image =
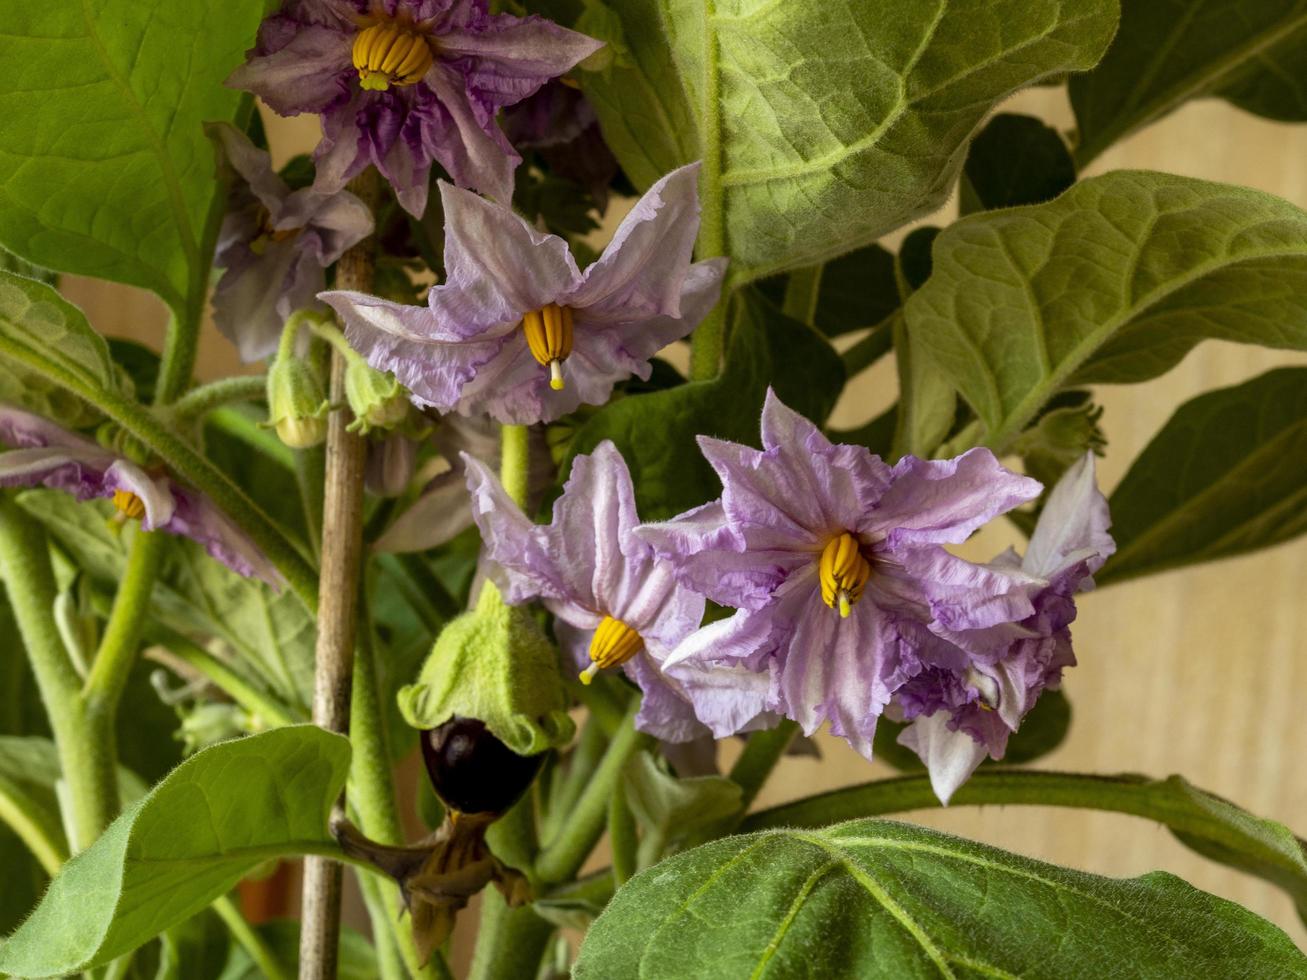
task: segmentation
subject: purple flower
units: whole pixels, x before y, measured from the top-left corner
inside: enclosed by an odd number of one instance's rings
[[[702,596],[678,584],[671,568],[632,533],[638,522],[631,479],[622,455],[606,440],[591,455],[577,457],[549,525],[535,525],[519,510],[487,467],[471,456],[463,456],[473,500],[473,516],[481,530],[489,562],[489,575],[511,605],[538,598],[554,614],[556,635],[583,670],[581,679],[587,683],[597,670],[620,665],[644,693],[636,726],[666,741],[683,742],[704,733],[690,701],[713,701],[723,714],[758,701],[767,682],[743,670],[683,670],[675,679],[664,674],[661,665],[675,646],[698,627],[706,605]],[[755,718],[756,711],[738,720],[742,728]]]
[[[622,222],[601,258],[580,272],[564,239],[537,231],[508,208],[441,183],[446,222],[445,257],[448,281],[430,290],[428,308],[401,305],[356,292],[327,292],[320,296],[343,316],[349,341],[378,369],[390,371],[411,391],[416,403],[466,415],[487,414],[509,425],[551,421],[585,403],[603,404],[617,381],[632,375],[649,378],[651,356],[668,344],[687,335],[717,302],[725,259],[690,264],[699,223],[696,164],[675,170],[654,184]]]
[[[361,200],[344,190],[328,194],[310,187],[292,191],[274,171],[268,153],[255,147],[244,134],[227,124],[210,124],[208,131],[237,175],[231,186],[229,207],[219,235],[214,265],[226,269],[213,293],[214,319],[221,332],[236,345],[243,361],[249,362],[270,356],[276,349],[284,322],[297,309],[320,307],[315,295],[325,288],[324,269],[373,231],[373,218]]]
[[[681,644],[664,667],[674,675],[687,664],[736,663],[771,679],[764,707],[796,720],[809,736],[824,722],[869,759],[876,720],[896,690],[921,669],[923,655],[947,644],[933,630],[979,629],[1024,618],[1033,612],[1024,577],[969,563],[949,554],[941,544],[960,542],[983,523],[1040,493],[1040,484],[1005,470],[988,450],[977,449],[951,460],[929,461],[907,456],[892,467],[860,446],[831,444],[814,425],[785,406],[769,391],[762,417],[762,450],[700,436],[700,448],[723,482],[722,498],[665,523],[642,526],[637,535],[674,563],[682,580],[714,601],[740,610],[730,618],[706,627]],[[696,704],[700,718],[720,736],[730,733],[732,719],[715,715],[713,705]]]
[[[243,576],[259,578],[279,589],[282,577],[249,539],[204,495],[182,486],[166,475],[149,472],[139,465],[45,419],[13,407],[0,405],[0,443],[16,448],[0,454],[0,486],[45,486],[71,493],[79,499],[111,498],[122,519],[139,519],[145,531],[160,530],[199,541],[210,555]]]
[[[246,64],[234,71],[227,84],[254,92],[279,114],[320,113],[324,135],[315,153],[318,186],[333,191],[373,163],[395,188],[402,207],[420,218],[425,208],[432,161],[440,163],[458,185],[485,192],[505,202],[511,198],[513,169],[521,161],[494,121],[497,109],[515,104],[601,47],[601,43],[535,16],[523,18],[488,14],[486,0],[284,0],[279,12],[266,20]]]
[[[1059,684],[1063,667],[1075,665],[1068,626],[1076,617],[1074,594],[1094,588],[1093,574],[1115,550],[1107,503],[1096,487],[1093,454],[1087,454],[1067,471],[1050,493],[1023,559],[1008,550],[990,565],[1000,571],[1014,570],[1036,581],[1031,614],[1020,620],[975,630],[963,629],[946,633],[953,646],[946,663],[933,663],[902,687],[897,696],[901,717],[912,722],[898,740],[916,752],[927,766],[936,795],[945,803],[986,757],[1002,759],[1008,741],[1044,689]]]
[[[618,171],[618,163],[602,136],[596,114],[584,95],[570,80],[556,79],[548,82],[533,95],[504,112],[504,131],[511,144],[517,148],[535,150],[554,175],[579,185],[589,192],[601,214],[606,210],[609,186]]]

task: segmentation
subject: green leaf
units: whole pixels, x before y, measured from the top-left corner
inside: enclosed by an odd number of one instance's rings
[[[340,934],[337,980],[374,980],[379,975],[375,949],[365,937],[352,928],[343,927]],[[282,965],[293,968],[298,961],[299,949],[300,923],[294,920],[275,920],[255,927],[257,931]],[[252,961],[244,947],[233,943],[225,968],[218,980],[265,980],[265,976]]]
[[[771,0],[624,0],[601,9],[621,22],[615,66],[580,76],[609,142],[628,175],[641,187],[677,165],[702,159],[703,252],[731,256],[731,277],[738,283],[792,268],[814,265],[861,246],[943,204],[959,172],[966,142],[991,108],[1022,87],[1059,74],[1091,68],[1106,50],[1118,18],[1117,0],[940,0],[913,4],[884,0],[822,6],[818,15],[809,4]]]
[[[1307,4],[1300,0],[1127,0],[1123,5],[1120,30],[1115,41],[1095,71],[1070,80],[1070,97],[1081,132],[1077,157],[1083,166],[1127,133],[1155,121],[1191,99],[1219,95],[1249,111],[1277,119],[1295,121],[1307,120],[1307,89],[1300,84],[1307,66]]]
[[[1113,976],[1125,970],[1133,977],[1291,976],[1307,969],[1307,960],[1281,930],[1248,911],[1159,871],[1134,879],[1105,878],[1040,862],[923,828],[879,820],[859,820],[822,830],[766,832],[724,839],[674,857],[636,876],[619,892],[586,937],[573,975],[579,980],[604,977],[681,978],[689,963],[700,976],[1022,977]]]
[[[0,336],[38,352],[48,361],[74,376],[82,383],[99,390],[108,390],[127,398],[134,397],[130,378],[113,363],[107,342],[91,328],[81,310],[67,301],[49,284],[0,270]],[[93,421],[97,416],[78,399],[50,381],[6,359],[0,361],[0,399],[23,406],[75,426]]]
[[[1294,900],[1301,918],[1307,923],[1307,853],[1304,842],[1282,824],[1256,816],[1175,776],[1160,781],[1132,774],[1105,776],[982,767],[951,799],[950,806],[1027,804],[1103,810],[1140,816],[1166,825],[1182,842],[1210,858],[1261,877],[1284,888]],[[816,827],[856,817],[875,816],[940,806],[926,776],[912,776],[873,782],[827,793],[749,815],[741,827],[747,831],[778,827]]]
[[[654,835],[663,842],[673,843],[689,836],[696,830],[738,813],[742,807],[741,786],[725,776],[703,776],[679,778],[666,771],[650,751],[640,751],[628,764],[623,774],[626,798],[637,820],[647,835]]]
[[[169,0],[85,0],[59,4],[24,0],[9,5],[0,42],[0,62],[6,66],[0,89],[0,243],[27,259],[48,268],[120,281],[153,290],[175,310],[198,307],[202,300],[223,192],[216,179],[215,155],[202,130],[205,121],[236,121],[247,101],[221,84],[249,47],[264,10],[262,0],[180,3]]]
[[[65,865],[34,912],[0,949],[0,971],[26,976],[51,976],[81,971],[110,961],[196,913],[230,889],[243,876],[268,859],[307,853],[334,853],[326,825],[328,812],[344,785],[350,755],[348,740],[310,725],[284,728],[212,746],[183,763],[137,804],[125,811],[91,847]]]
[[[900,302],[895,279],[893,254],[878,245],[871,245],[831,260],[822,270],[813,325],[828,337],[834,337],[877,325],[899,308]]]
[[[985,443],[1002,452],[1059,389],[1077,384],[1138,382],[1163,374],[1205,337],[1286,349],[1307,350],[1307,214],[1279,198],[1244,188],[1155,173],[1122,171],[1083,181],[1051,203],[969,216],[948,228],[935,240],[932,278],[906,303],[905,314],[913,343],[962,394],[986,428]]]
[[[1277,369],[1240,385],[1209,392],[1182,405],[1133,464],[1111,497],[1110,504],[1118,550],[1097,577],[1100,582],[1120,581],[1187,564],[1223,558],[1279,543],[1307,531],[1307,367]]]
[[[785,316],[754,292],[742,293],[723,374],[714,380],[690,382],[666,390],[621,398],[603,407],[581,428],[572,445],[572,455],[588,453],[604,439],[612,439],[623,454],[631,470],[640,514],[644,520],[666,519],[720,494],[720,482],[697,448],[695,435],[705,434],[758,446],[761,409],[769,383],[786,404],[820,425],[830,412],[843,386],[843,367],[836,353],[817,332]]]
[[[1056,129],[1031,116],[1003,113],[994,117],[972,142],[960,184],[960,214],[965,215],[980,211],[1040,203],[1053,199],[1073,185],[1076,179],[1076,168],[1066,145]]]

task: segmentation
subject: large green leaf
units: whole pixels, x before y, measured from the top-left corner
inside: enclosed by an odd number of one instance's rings
[[[967,139],[992,107],[1014,91],[1047,77],[1092,67],[1107,48],[1118,18],[1117,0],[878,0],[820,5],[772,0],[624,0],[604,8],[622,27],[616,67],[581,77],[615,153],[641,187],[676,165],[702,158],[703,244],[705,251],[730,255],[736,282],[822,261],[861,246],[942,204],[955,181]]]
[[[959,208],[962,215],[988,210],[1046,202],[1058,196],[1074,184],[1077,174],[1071,155],[1059,132],[1035,117],[1003,112],[991,119],[972,142],[959,185]]]
[[[1124,0],[1119,33],[1097,69],[1070,81],[1070,95],[1081,133],[1077,156],[1083,165],[1124,135],[1169,113],[1189,99],[1218,95],[1254,113],[1278,119],[1299,121],[1307,119],[1307,88],[1302,81],[1307,68],[1307,3],[1302,0]]]
[[[91,847],[65,864],[36,910],[0,949],[0,971],[23,976],[49,976],[77,972],[110,961],[200,911],[258,865],[272,858],[309,853],[330,853],[335,848],[325,826],[329,810],[344,785],[350,754],[348,740],[311,725],[288,727],[216,745],[197,754],[159,783],[145,798],[125,811]]]
[[[15,0],[6,6],[4,31],[0,34],[0,157],[0,242],[23,257],[45,267],[129,283],[153,290],[175,309],[196,309],[202,300],[219,207],[214,153],[202,130],[206,121],[233,120],[241,113],[242,98],[221,82],[242,59],[263,13],[263,0],[72,0],[57,3]]]
[[[1201,339],[1215,338],[1287,349],[1307,349],[1307,214],[1279,198],[1248,189],[1162,174],[1122,171],[1084,181],[1051,203],[974,215],[949,226],[935,241],[932,277],[904,306],[914,351],[922,351],[964,396],[985,426],[987,444],[1004,450],[1053,395],[1068,384],[1141,382],[1169,370]]]
[[[0,336],[41,352],[44,357],[88,386],[131,397],[133,387],[129,377],[114,365],[107,342],[91,328],[81,310],[67,301],[50,285],[0,269]],[[0,360],[0,401],[18,404],[53,418],[76,425],[91,421],[95,417],[81,400],[44,378],[8,360]]]
[[[621,889],[586,937],[573,975],[577,978],[795,977],[1091,977],[1284,977],[1304,975],[1307,960],[1282,931],[1241,907],[1198,890],[1162,871],[1131,879],[1106,878],[1058,867],[922,828],[869,818],[814,831],[772,831],[721,840],[665,861],[635,877]]]
[[[843,369],[839,358],[818,332],[788,318],[755,293],[744,292],[741,299],[723,374],[714,380],[691,382],[661,391],[621,398],[600,409],[575,436],[573,454],[590,452],[602,440],[611,439],[623,453],[632,473],[640,513],[644,520],[663,520],[720,494],[720,482],[699,451],[694,436],[704,434],[755,445],[759,443],[759,422],[766,391],[770,384],[785,403],[820,425],[833,407],[843,385]]]
[[[1181,565],[1222,558],[1278,543],[1307,531],[1307,368],[1282,368],[1236,386],[1207,393],[1182,405],[1135,462],[1109,501],[1118,550],[1101,572],[1101,582],[1137,577]]]
[[[1260,818],[1175,776],[1160,781],[1134,774],[1102,775],[981,768],[951,798],[950,805],[1004,805],[1025,804],[1102,810],[1140,816],[1166,825],[1183,843],[1211,859],[1261,877],[1282,887],[1293,898],[1300,917],[1307,923],[1307,844],[1279,822]],[[909,776],[840,789],[752,814],[743,822],[742,829],[748,831],[779,827],[820,827],[836,821],[936,807],[940,805],[927,776]]]

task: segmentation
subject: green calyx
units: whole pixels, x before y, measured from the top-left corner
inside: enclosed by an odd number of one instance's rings
[[[406,390],[390,373],[377,371],[356,354],[349,358],[345,378],[346,398],[355,417],[349,426],[350,431],[366,434],[374,429],[390,430],[408,419],[409,403]]]
[[[274,428],[279,438],[288,446],[298,449],[308,448],[322,443],[326,437],[328,403],[321,382],[313,368],[303,360],[293,356],[276,358],[267,374],[268,425]]]
[[[401,689],[398,695],[399,710],[408,724],[421,730],[433,729],[455,716],[477,719],[518,755],[533,755],[568,743],[576,728],[566,711],[567,702],[554,648],[525,608],[507,606],[495,585],[487,582],[474,609],[449,623],[440,634],[416,682]]]

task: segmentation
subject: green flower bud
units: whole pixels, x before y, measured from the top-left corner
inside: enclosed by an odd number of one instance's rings
[[[527,757],[568,743],[576,727],[566,711],[567,701],[554,649],[530,614],[523,608],[508,606],[492,582],[485,585],[475,609],[451,621],[439,635],[416,683],[404,687],[397,695],[401,714],[409,725],[422,730],[434,729],[454,717],[476,719],[513,752]]]
[[[303,449],[321,444],[326,437],[328,404],[317,374],[308,363],[291,354],[274,360],[267,374],[268,424],[274,427],[281,441],[292,448]]]
[[[355,417],[348,429],[364,434],[374,429],[391,429],[408,417],[409,403],[407,391],[391,374],[377,371],[358,356],[349,359],[345,377],[346,398]]]

